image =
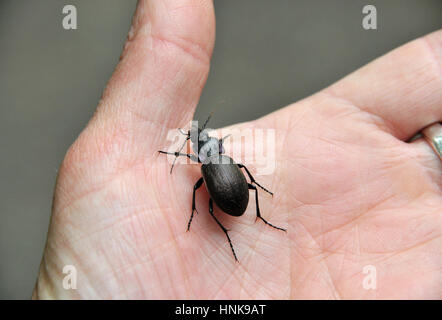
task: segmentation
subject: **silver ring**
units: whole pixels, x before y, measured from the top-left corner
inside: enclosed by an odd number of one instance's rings
[[[421,130],[421,132],[424,138],[430,145],[438,156],[441,161],[442,161],[442,125],[439,123],[434,123],[430,125]]]

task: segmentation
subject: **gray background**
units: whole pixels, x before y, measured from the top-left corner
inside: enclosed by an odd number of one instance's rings
[[[85,125],[92,114],[104,87],[118,60],[135,6],[135,1],[119,0],[70,1],[50,0],[1,0],[0,5],[0,263],[0,299],[29,298],[35,281],[49,222],[52,193],[57,169],[67,149]],[[376,57],[412,39],[442,27],[442,0],[321,1],[257,0],[216,0],[215,4],[217,24],[217,38],[210,74],[196,113],[196,118],[203,119],[215,105],[224,112],[217,112],[211,124],[215,127],[253,119],[314,93]],[[378,30],[366,31],[361,27],[362,7],[367,4],[375,4],[378,12]],[[73,3],[78,9],[78,29],[67,31],[62,28],[62,6]]]

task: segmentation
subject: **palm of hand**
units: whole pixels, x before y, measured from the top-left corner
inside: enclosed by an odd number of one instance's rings
[[[242,124],[236,127],[276,129],[276,169],[272,176],[255,176],[257,181],[275,193],[274,198],[259,192],[261,213],[269,222],[288,229],[286,234],[255,220],[254,191],[245,215],[238,218],[225,215],[215,207],[215,214],[228,229],[240,262],[236,264],[224,235],[208,213],[208,196],[204,188],[198,189],[196,205],[199,213],[194,217],[190,232],[185,232],[190,214],[193,186],[201,175],[198,166],[176,165],[173,175],[169,175],[169,163],[155,151],[165,148],[166,127],[180,127],[191,118],[192,108],[181,111],[155,107],[144,95],[143,109],[118,110],[126,102],[111,83],[96,115],[69,151],[58,176],[51,226],[36,292],[40,295],[115,298],[353,298],[440,297],[440,236],[442,232],[440,186],[440,164],[424,142],[406,144],[400,139],[405,133],[391,127],[382,118],[360,107],[349,93],[356,74],[334,86],[294,105],[253,122]],[[78,290],[62,290],[62,270],[64,265],[74,265],[78,272]],[[363,286],[365,266],[376,268],[376,290],[366,290]],[[208,66],[189,55],[181,61],[204,74]],[[156,39],[156,50],[175,50],[162,40]],[[128,84],[130,100],[140,99],[134,92],[140,93]],[[137,58],[129,49],[122,62]],[[174,93],[181,98],[186,88],[180,88]],[[114,83],[121,81],[117,68]],[[145,71],[150,69],[147,61]]]

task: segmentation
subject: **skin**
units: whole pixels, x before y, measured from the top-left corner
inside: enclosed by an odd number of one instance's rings
[[[314,95],[255,121],[239,124],[235,128],[276,128],[276,169],[273,175],[256,176],[257,180],[275,193],[273,198],[263,192],[259,192],[261,213],[269,222],[288,229],[286,233],[271,228],[256,220],[253,190],[246,214],[239,218],[227,216],[215,208],[215,214],[229,231],[240,263],[235,262],[224,235],[208,213],[208,196],[203,187],[198,191],[196,204],[199,212],[194,218],[190,232],[185,232],[190,215],[193,186],[201,175],[199,166],[176,165],[173,175],[169,174],[170,162],[156,151],[165,148],[168,130],[189,125],[207,76],[214,39],[215,22],[212,2],[205,0],[161,1],[139,2],[120,62],[108,84],[94,116],[68,151],[59,171],[56,185],[48,237],[33,298],[161,298],[334,299],[442,299],[442,165],[429,145],[421,139],[411,143],[404,142],[428,124],[442,120],[442,30],[409,43],[372,62],[333,85]],[[77,290],[65,290],[62,286],[64,265],[75,265],[78,275]],[[376,290],[363,289],[366,265],[376,267]]]

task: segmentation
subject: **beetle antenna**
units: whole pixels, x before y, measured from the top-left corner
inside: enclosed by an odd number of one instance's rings
[[[203,128],[204,130],[207,124],[211,118],[213,114],[213,110],[209,115],[202,128],[201,129],[202,132]]]

